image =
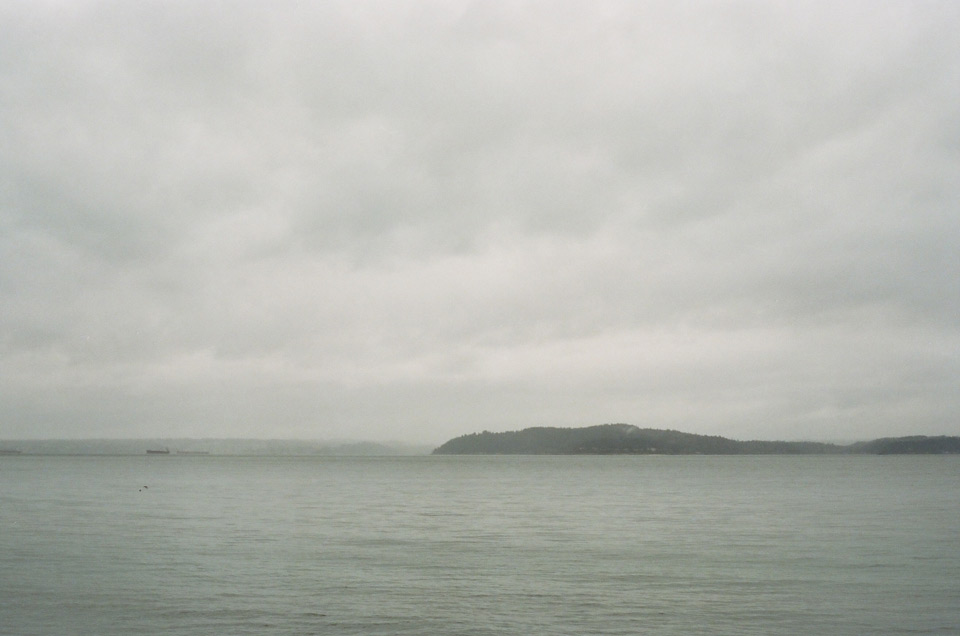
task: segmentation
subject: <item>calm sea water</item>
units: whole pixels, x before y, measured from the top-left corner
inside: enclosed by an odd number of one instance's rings
[[[12,635],[108,635],[505,634],[745,634],[770,635],[960,634],[960,457],[406,457],[402,458],[130,457],[18,457],[0,457],[0,633]]]

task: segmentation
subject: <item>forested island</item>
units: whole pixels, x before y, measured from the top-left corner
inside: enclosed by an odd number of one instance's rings
[[[643,429],[627,424],[605,424],[581,428],[532,427],[518,431],[473,433],[452,439],[435,449],[432,454],[659,454],[674,455],[697,454],[722,455],[771,454],[960,454],[960,437],[938,436],[915,436],[879,439],[846,445],[817,442],[777,441],[739,441],[717,436],[699,435],[671,430]]]

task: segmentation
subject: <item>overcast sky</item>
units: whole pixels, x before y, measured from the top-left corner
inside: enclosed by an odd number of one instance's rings
[[[960,433],[960,2],[824,2],[500,2],[24,1],[0,3],[0,438],[99,437],[284,437],[439,442],[467,432],[617,422],[739,438],[862,439],[891,435]]]

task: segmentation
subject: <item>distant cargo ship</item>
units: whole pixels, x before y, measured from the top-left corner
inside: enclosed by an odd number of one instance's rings
[[[151,455],[155,454],[166,455],[170,454],[169,448],[165,448],[161,449],[147,449],[145,454]]]
[[[16,449],[0,449],[0,455],[20,455],[23,451]]]

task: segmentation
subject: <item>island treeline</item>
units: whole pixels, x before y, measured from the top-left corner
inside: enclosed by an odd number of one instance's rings
[[[663,454],[673,455],[694,454],[728,455],[745,454],[933,454],[960,453],[960,437],[937,437],[917,436],[879,439],[847,445],[815,442],[765,441],[739,441],[717,436],[700,435],[671,430],[643,429],[627,424],[606,424],[581,428],[536,427],[507,432],[484,432],[464,435],[450,440],[434,450],[434,454]]]

